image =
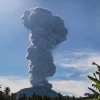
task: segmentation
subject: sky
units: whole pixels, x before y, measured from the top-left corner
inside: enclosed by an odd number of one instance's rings
[[[25,28],[21,22],[21,16],[22,16],[25,9],[28,9],[33,8],[39,6],[51,10],[52,14],[60,16],[64,21],[66,27],[67,27],[68,31],[67,40],[62,43],[56,47],[55,48],[52,52],[54,58],[54,62],[56,66],[56,73],[53,77],[49,78],[49,83],[50,81],[53,85],[53,90],[54,90],[63,94],[63,95],[67,95],[84,96],[84,93],[89,92],[90,92],[87,87],[91,86],[91,82],[87,77],[87,75],[92,75],[92,73],[96,71],[96,66],[91,65],[93,61],[100,65],[100,11],[100,0],[15,0],[0,0],[0,84],[4,87],[8,86],[11,88],[11,92],[15,92],[23,88],[30,87],[29,79],[28,66],[28,62],[26,58],[25,57],[27,53],[27,48],[30,44],[28,40],[29,36],[29,30]]]

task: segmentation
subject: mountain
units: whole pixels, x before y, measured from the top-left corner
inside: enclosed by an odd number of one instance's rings
[[[21,92],[21,94],[25,93],[28,97],[33,95],[35,93],[36,94],[40,94],[38,95],[44,96],[45,95],[53,98],[54,97],[58,94],[53,90],[47,87],[43,86],[34,86],[36,87],[26,88],[22,89],[15,94],[17,94],[17,98]]]

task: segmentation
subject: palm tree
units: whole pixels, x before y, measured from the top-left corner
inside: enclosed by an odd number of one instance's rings
[[[98,98],[100,98],[100,66],[94,62],[92,62],[92,65],[96,65],[98,70],[94,73],[93,74],[94,77],[90,76],[88,76],[89,79],[95,83],[96,84],[92,84],[93,87],[97,89],[95,90],[89,87],[87,88],[93,92],[93,94],[86,93],[85,94],[85,95],[88,94],[89,97]],[[98,77],[97,78],[97,76],[98,76]]]
[[[4,91],[5,93],[5,95],[9,95],[10,93],[10,88],[8,87],[6,87]]]
[[[10,89],[11,88],[7,87],[4,89],[4,93],[5,97],[4,95],[5,99],[6,100],[10,100]]]

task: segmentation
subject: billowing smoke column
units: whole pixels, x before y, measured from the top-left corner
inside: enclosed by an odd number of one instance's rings
[[[21,19],[24,26],[30,30],[29,40],[31,44],[30,45],[28,48],[28,53],[26,57],[29,61],[29,73],[31,73],[30,82],[32,85],[33,86],[38,86],[42,85],[46,86],[50,88],[52,88],[52,86],[47,80],[48,77],[52,77],[55,73],[56,72],[56,68],[53,62],[53,58],[51,54],[51,50],[60,43],[66,40],[67,30],[64,25],[64,24],[63,20],[59,17],[57,16],[53,16],[50,10],[38,7],[33,9],[27,10],[25,10],[24,14]]]

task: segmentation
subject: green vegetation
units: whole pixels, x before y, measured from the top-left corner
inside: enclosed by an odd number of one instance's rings
[[[89,87],[87,88],[93,92],[93,94],[87,93],[84,94],[87,95],[90,99],[87,100],[100,100],[100,66],[94,62],[93,61],[92,65],[96,65],[97,67],[97,71],[93,73],[93,76],[95,77],[89,76],[88,77],[89,79],[95,83],[96,84],[92,84],[92,88],[93,87],[95,88],[93,89]]]

